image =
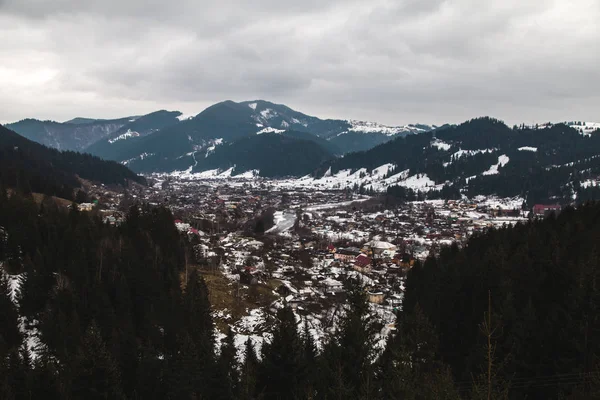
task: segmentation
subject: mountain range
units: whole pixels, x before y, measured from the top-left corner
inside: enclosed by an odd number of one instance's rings
[[[283,105],[261,100],[236,103],[232,101],[225,101],[209,107],[194,117],[184,119],[179,111],[158,111],[147,115],[122,118],[113,120],[98,120],[87,118],[76,118],[62,123],[28,119],[6,126],[29,139],[55,148],[88,152],[103,158],[120,162],[136,171],[145,173],[181,170],[196,166],[198,157],[210,158],[216,146],[223,144],[232,144],[238,140],[246,139],[240,146],[249,147],[263,145],[276,146],[282,143],[291,143],[296,140],[316,143],[332,156],[339,156],[355,151],[367,150],[379,144],[410,134],[426,132],[435,127],[421,124],[392,127],[376,123],[351,120],[321,119],[301,113]],[[287,140],[276,139],[272,134],[259,139],[261,133],[284,134]],[[201,165],[223,165],[215,160]],[[222,150],[213,156],[223,158]],[[301,147],[307,144],[297,143]]]
[[[430,126],[421,124],[392,127],[374,123],[346,120],[322,119],[304,114],[283,105],[261,100],[240,102],[226,101],[212,105],[194,117],[183,117],[180,112],[162,110],[147,115],[108,120],[77,118],[63,123],[26,120],[8,126],[26,137],[60,149],[70,148],[118,162],[139,173],[162,173],[183,172],[201,177],[253,177],[286,178],[291,185],[327,189],[350,188],[369,191],[387,191],[403,196],[413,196],[418,192],[433,196],[453,197],[478,195],[521,196],[528,199],[567,201],[577,197],[584,198],[594,191],[600,172],[600,124],[576,121],[511,127],[493,117],[476,118],[458,125]]]

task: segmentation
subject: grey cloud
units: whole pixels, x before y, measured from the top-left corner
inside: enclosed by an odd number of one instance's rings
[[[489,113],[510,122],[570,119],[599,119],[600,81],[598,48],[600,5],[596,0],[575,0],[571,2],[463,0],[285,1],[160,1],[0,0],[0,36],[10,39],[0,42],[0,105],[3,110],[0,120],[13,120],[28,116],[63,119],[79,114],[102,117],[148,112],[156,108],[182,108],[184,112],[196,113],[212,103],[229,98],[236,100],[266,98],[318,116],[369,119],[390,123],[429,122],[454,122]]]

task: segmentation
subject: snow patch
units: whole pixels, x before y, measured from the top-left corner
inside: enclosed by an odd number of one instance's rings
[[[215,151],[216,147],[222,144],[223,144],[223,138],[218,138],[213,140],[211,145],[207,147],[205,157],[206,158]]]
[[[392,136],[396,135],[400,133],[415,133],[418,131],[422,131],[424,130],[410,125],[406,126],[389,126],[373,122],[353,120],[346,120],[350,125],[349,131],[353,132],[364,133],[380,133],[388,136]]]
[[[140,135],[140,133],[128,129],[126,132],[112,139],[110,139],[107,141],[111,144],[115,143],[117,141],[121,140],[125,140],[132,137],[139,137]]]
[[[260,171],[256,169],[253,169],[234,176],[234,178],[245,179],[250,179],[259,177]]]
[[[251,110],[256,110],[257,106],[257,103],[252,103],[248,104],[249,108],[253,109]]]
[[[265,133],[277,133],[279,134],[285,132],[285,130],[278,129],[270,127],[267,127],[260,130],[255,134],[259,135]]]
[[[537,152],[537,147],[523,146],[525,147],[522,147],[518,148],[518,151],[524,151]]]
[[[143,160],[146,158],[151,157],[155,155],[155,153],[150,153],[144,152],[138,156],[122,162],[123,165],[126,165],[133,161],[138,160]]]
[[[471,156],[482,153],[491,153],[497,150],[498,149],[489,149],[467,150],[463,150],[461,149],[451,155],[450,160],[451,161],[445,162],[443,164],[444,168],[445,167],[451,164],[455,161],[459,159],[464,156]]]
[[[483,172],[483,175],[494,175],[499,173],[498,170],[499,167],[504,167],[509,161],[509,157],[505,155],[502,155],[498,157],[498,163],[491,166],[487,171]]]
[[[266,120],[268,120],[277,116],[278,114],[274,111],[271,109],[267,108],[267,109],[260,111],[260,115]]]
[[[569,125],[570,127],[575,129],[585,136],[591,136],[592,133],[598,129],[600,129],[600,123],[596,122],[579,122],[576,124],[571,124]]]
[[[452,146],[451,144],[444,142],[441,140],[436,138],[436,139],[429,144],[433,147],[435,147],[439,150],[448,151]]]
[[[193,118],[195,115],[186,114],[182,114],[176,117],[176,118],[180,121],[188,120]]]

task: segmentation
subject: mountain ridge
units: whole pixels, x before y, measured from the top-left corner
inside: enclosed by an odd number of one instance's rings
[[[72,199],[74,190],[81,187],[80,178],[101,183],[125,185],[130,181],[144,183],[145,179],[135,174],[126,167],[115,162],[102,160],[96,156],[69,151],[62,152],[32,141],[1,125],[0,126],[0,184],[5,187],[15,188],[24,192],[36,192],[68,199]]]

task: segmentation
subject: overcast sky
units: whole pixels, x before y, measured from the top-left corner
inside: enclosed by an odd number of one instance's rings
[[[285,104],[304,113],[323,117],[371,120],[389,124],[459,122],[477,116],[492,115],[509,123],[576,120],[600,121],[600,0],[252,0],[0,0],[0,122],[14,121],[27,117],[62,121],[77,116],[104,118],[146,113],[159,109],[178,110],[195,115],[211,104],[228,99],[237,101],[263,99]]]

